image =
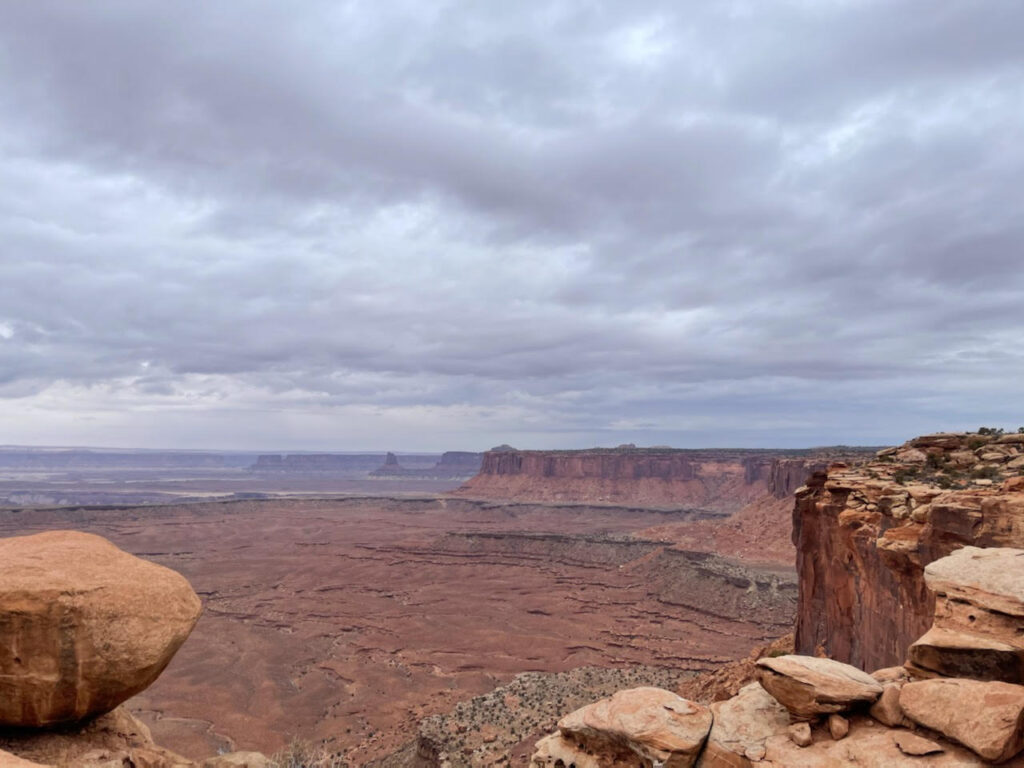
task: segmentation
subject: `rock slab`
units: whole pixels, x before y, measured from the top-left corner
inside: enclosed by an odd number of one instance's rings
[[[933,679],[904,684],[900,692],[900,706],[910,719],[964,745],[986,760],[995,763],[1005,762],[1024,748],[1024,686],[993,681],[987,682],[964,679]]]
[[[826,658],[795,655],[785,655],[772,658],[763,658],[757,661],[759,680],[762,686],[795,716],[800,719],[811,719],[823,714],[840,713],[859,703],[871,704],[882,694],[882,686],[871,676],[852,666]]]
[[[0,726],[37,727],[73,722],[109,711],[153,683],[191,632],[202,610],[199,599],[183,576],[169,569],[130,555],[99,536],[72,531],[58,531],[0,540]]]

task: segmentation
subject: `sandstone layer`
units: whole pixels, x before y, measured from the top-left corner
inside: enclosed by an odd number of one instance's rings
[[[534,451],[496,450],[485,453],[479,473],[456,492],[461,497],[556,502],[577,502],[699,508],[729,514],[738,511],[751,501],[766,496],[778,499],[789,497],[810,473],[825,466],[825,456],[806,452],[797,458],[781,452],[753,451],[703,451],[624,447],[619,449],[598,449],[575,451]]]
[[[925,583],[924,572],[926,565],[966,545],[987,547],[1018,546],[1024,541],[1024,485],[1018,480],[1024,471],[1024,434],[1004,435],[941,434],[919,437],[898,448],[883,450],[874,460],[855,466],[836,464],[814,476],[798,493],[793,518],[793,534],[800,577],[800,597],[796,633],[796,651],[812,655],[817,649],[836,659],[868,670],[902,663],[907,646],[925,634],[931,624],[936,599]]]
[[[60,531],[0,539],[0,725],[30,727],[77,721],[109,710],[149,686],[160,674],[192,630],[201,612],[200,601],[186,580],[172,570],[129,555],[101,537],[73,531]]]

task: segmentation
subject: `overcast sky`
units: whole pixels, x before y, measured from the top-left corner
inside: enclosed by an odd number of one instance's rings
[[[629,442],[683,446],[789,446],[894,443],[928,430],[1024,425],[1024,8],[1019,0],[606,2],[322,2],[33,0],[0,4],[0,443],[326,450],[592,446]]]

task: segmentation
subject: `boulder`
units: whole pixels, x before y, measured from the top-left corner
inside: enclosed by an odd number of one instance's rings
[[[905,714],[912,720],[966,746],[985,760],[998,764],[1010,759],[1024,748],[1024,686],[994,681],[986,682],[963,679],[934,679],[904,684],[900,694],[900,704]]]
[[[1024,683],[1024,649],[989,637],[934,626],[911,646],[908,653],[909,661],[918,667],[933,671],[947,677],[971,678],[984,681],[995,680],[1018,684]]]
[[[611,697],[586,706],[562,718],[557,725],[561,739],[545,740],[544,751],[552,753],[570,746],[579,752],[598,757],[598,765],[634,764],[638,757],[647,764],[662,763],[667,768],[689,768],[693,766],[712,726],[712,714],[708,708],[689,701],[669,691],[650,686],[617,692]],[[533,762],[538,765],[548,764],[538,759],[542,750],[540,742]]]
[[[896,727],[906,725],[907,721],[899,704],[899,696],[903,683],[898,682],[883,684],[883,691],[879,698],[872,704],[869,710],[869,715],[879,722],[889,727]]]
[[[840,715],[832,713],[828,716],[827,721],[828,730],[832,738],[837,741],[846,737],[849,732],[849,723],[845,718]]]
[[[1024,619],[1024,550],[1005,547],[985,549],[968,545],[927,565],[924,572],[926,585],[940,596],[968,603],[979,608]]]
[[[763,756],[765,739],[777,733],[784,732],[790,722],[790,716],[787,710],[758,683],[752,683],[743,687],[737,695],[725,701],[711,703],[710,708],[714,719],[705,747],[696,764],[698,768],[748,768],[752,762]]]
[[[772,658],[761,658],[757,663],[759,680],[764,688],[781,703],[796,717],[802,719],[812,719],[821,714],[839,713],[857,704],[871,704],[882,694],[882,686],[868,674],[852,666],[826,658],[795,655],[786,655]]]
[[[199,616],[202,604],[186,580],[174,571],[129,555],[99,536],[71,531],[58,531],[0,540],[0,725],[33,727],[72,722],[106,712],[152,684],[190,633]]]
[[[812,732],[809,723],[805,722],[799,722],[791,725],[787,730],[787,735],[790,741],[798,747],[803,748],[812,745]]]
[[[945,750],[942,746],[935,742],[907,731],[900,731],[893,734],[893,740],[899,750],[904,754],[915,757],[941,753]]]

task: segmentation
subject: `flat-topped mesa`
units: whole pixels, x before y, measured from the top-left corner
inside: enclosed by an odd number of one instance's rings
[[[1024,434],[939,433],[916,438],[899,447],[880,450],[874,459],[854,465],[836,463],[812,476],[806,486],[797,491],[793,520],[793,541],[796,546],[800,593],[796,633],[796,652],[809,654],[821,649],[831,657],[868,670],[902,663],[906,647],[930,629],[936,599],[925,583],[925,566],[964,546],[1009,547],[1024,546]]]
[[[697,450],[624,446],[616,449],[596,449],[565,451],[521,451],[505,447],[485,452],[479,473],[457,491],[457,495],[476,498],[547,502],[596,503],[713,509],[725,513],[735,512],[756,498],[786,499],[812,472],[826,467],[822,455],[815,451]],[[864,455],[851,448],[850,455]]]
[[[421,466],[411,467],[401,464],[398,457],[392,453],[388,453],[384,465],[370,473],[370,477],[395,477],[447,479],[461,480],[470,478],[480,470],[483,454],[479,453],[456,451],[449,451],[442,454],[439,460],[431,466]]]

